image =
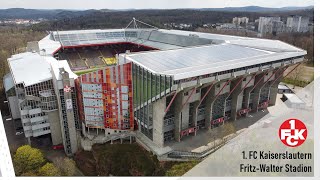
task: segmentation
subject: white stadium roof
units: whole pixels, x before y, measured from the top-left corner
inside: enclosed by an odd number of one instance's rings
[[[227,70],[278,60],[306,55],[306,51],[283,42],[276,40],[272,40],[234,36],[223,35],[175,30],[153,29],[111,29],[103,30],[99,29],[97,30],[61,31],[51,32],[48,36],[39,42],[39,49],[45,49],[46,54],[51,56],[61,48],[65,48],[118,43],[132,43],[151,47],[159,50],[119,55],[121,58],[125,58],[141,66],[154,73],[171,75],[177,80]]]
[[[130,54],[125,56],[125,58],[149,70],[154,73],[161,74],[170,75],[174,76],[174,80],[178,80],[223,71],[259,64],[302,55],[304,54],[300,52],[278,52],[268,51],[247,47],[230,44],[221,44],[219,45],[215,45],[187,48],[165,51],[157,51],[151,52]]]

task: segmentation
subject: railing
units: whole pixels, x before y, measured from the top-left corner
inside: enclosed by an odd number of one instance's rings
[[[238,111],[238,115],[240,116],[244,114],[249,113],[251,110],[251,108],[246,108],[248,109],[242,109]]]
[[[200,160],[204,158],[217,150],[227,143],[228,143],[230,139],[229,140],[225,139],[221,143],[215,146],[213,146],[205,150],[200,153],[196,152],[192,152],[178,151],[173,151],[168,154],[169,159],[170,158],[185,159],[198,159]]]
[[[195,133],[196,132],[198,128],[196,127],[192,127],[181,131],[180,134],[180,138],[183,138],[181,137],[186,136],[192,133]]]
[[[211,120],[211,125],[213,125],[221,123],[225,121],[226,119],[227,121],[227,117],[225,116],[223,117],[219,117],[221,118]]]
[[[266,109],[268,107],[269,103],[268,99],[267,101],[264,102],[258,105],[258,109]]]

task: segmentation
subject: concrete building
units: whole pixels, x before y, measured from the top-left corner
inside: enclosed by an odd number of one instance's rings
[[[221,24],[221,25],[216,27],[216,29],[220,30],[227,29],[240,29],[243,27],[240,27],[235,24],[231,23],[224,23],[226,24]]]
[[[286,27],[288,32],[308,32],[309,30],[309,17],[295,16],[291,16],[287,18]]]
[[[170,143],[183,141],[188,136],[223,125],[225,121],[239,119],[250,113],[254,116],[255,112],[275,104],[278,85],[286,68],[304,61],[305,51],[280,41],[213,34],[174,30],[167,30],[154,28],[140,29],[125,28],[127,29],[66,31],[54,31],[38,42],[39,52],[29,52],[13,56],[8,61],[10,68],[11,85],[7,85],[7,97],[16,96],[18,100],[18,106],[12,102],[13,106],[18,107],[27,137],[51,133],[53,144],[64,143],[66,154],[71,155],[86,141],[90,144],[107,142],[118,136],[128,133],[135,134],[138,141],[158,155],[158,148],[166,148]],[[85,72],[78,77],[73,71],[93,68],[92,72]],[[116,57],[116,65],[108,64]],[[11,87],[14,94],[9,96]]]
[[[260,17],[259,19],[258,32],[262,35],[273,33],[274,34],[280,33],[285,31],[285,26],[283,22],[282,22],[280,17]]]
[[[234,17],[232,21],[232,23],[238,26],[243,25],[244,25],[244,26],[248,24],[249,20],[249,18],[245,17]]]
[[[74,81],[77,77],[70,69],[68,63],[65,61],[58,61],[52,57],[45,57],[41,56],[36,52],[27,52],[16,55],[13,55],[8,61],[10,71],[11,72],[4,77],[4,84],[13,119],[21,119],[25,136],[30,141],[30,137],[38,137],[47,134],[51,134],[52,142],[53,145],[64,144],[67,155],[71,155],[78,150],[77,144],[71,145],[68,144],[70,137],[74,143],[76,141],[74,124],[78,122],[77,110],[75,107],[75,112],[65,108],[69,99],[73,100],[72,104],[76,106],[76,99],[75,92],[64,92],[64,87],[70,86],[70,88],[74,88]],[[69,120],[69,125],[64,121]],[[63,70],[69,71],[70,75],[67,73]]]
[[[284,101],[289,108],[302,109],[304,109],[306,107],[306,103],[297,96],[296,94],[292,93],[283,93],[283,95],[281,99],[283,100],[281,101]]]
[[[294,93],[287,85],[283,84],[279,84],[278,87],[278,92],[279,94],[290,93]]]

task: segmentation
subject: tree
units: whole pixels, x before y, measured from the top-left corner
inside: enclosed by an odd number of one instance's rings
[[[39,169],[38,174],[40,176],[60,176],[60,172],[58,168],[53,165],[55,164],[51,163],[47,163]]]
[[[55,166],[60,170],[61,174],[61,175],[66,176],[74,176],[76,172],[76,165],[75,161],[69,158],[59,158],[54,161]]]
[[[39,149],[33,148],[32,147],[28,145],[24,145],[24,146],[19,147],[16,152],[13,159],[13,163],[15,167],[16,174],[19,175],[20,175],[27,172],[33,171],[37,169],[42,166],[45,162],[45,161],[44,157],[42,153]]]
[[[31,172],[27,172],[20,175],[23,176],[33,176],[33,177],[38,175],[34,172],[30,171]]]
[[[302,66],[298,66],[292,73],[291,76],[294,82],[293,83],[293,89],[295,89],[297,83],[297,79],[298,81],[301,77],[303,72],[303,68]]]
[[[233,124],[234,123],[228,122],[226,122],[222,128],[223,128],[222,131],[223,139],[226,135],[227,136],[236,132],[235,128]]]

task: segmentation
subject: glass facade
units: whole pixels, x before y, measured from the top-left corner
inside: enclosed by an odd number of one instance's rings
[[[135,113],[135,117],[138,121],[140,126],[141,132],[151,139],[152,139],[153,112],[153,105],[152,105],[154,101],[163,97],[168,94],[172,91],[172,77],[164,75],[158,75],[151,72],[145,69],[138,65],[134,64],[132,66],[133,88],[133,94]]]

